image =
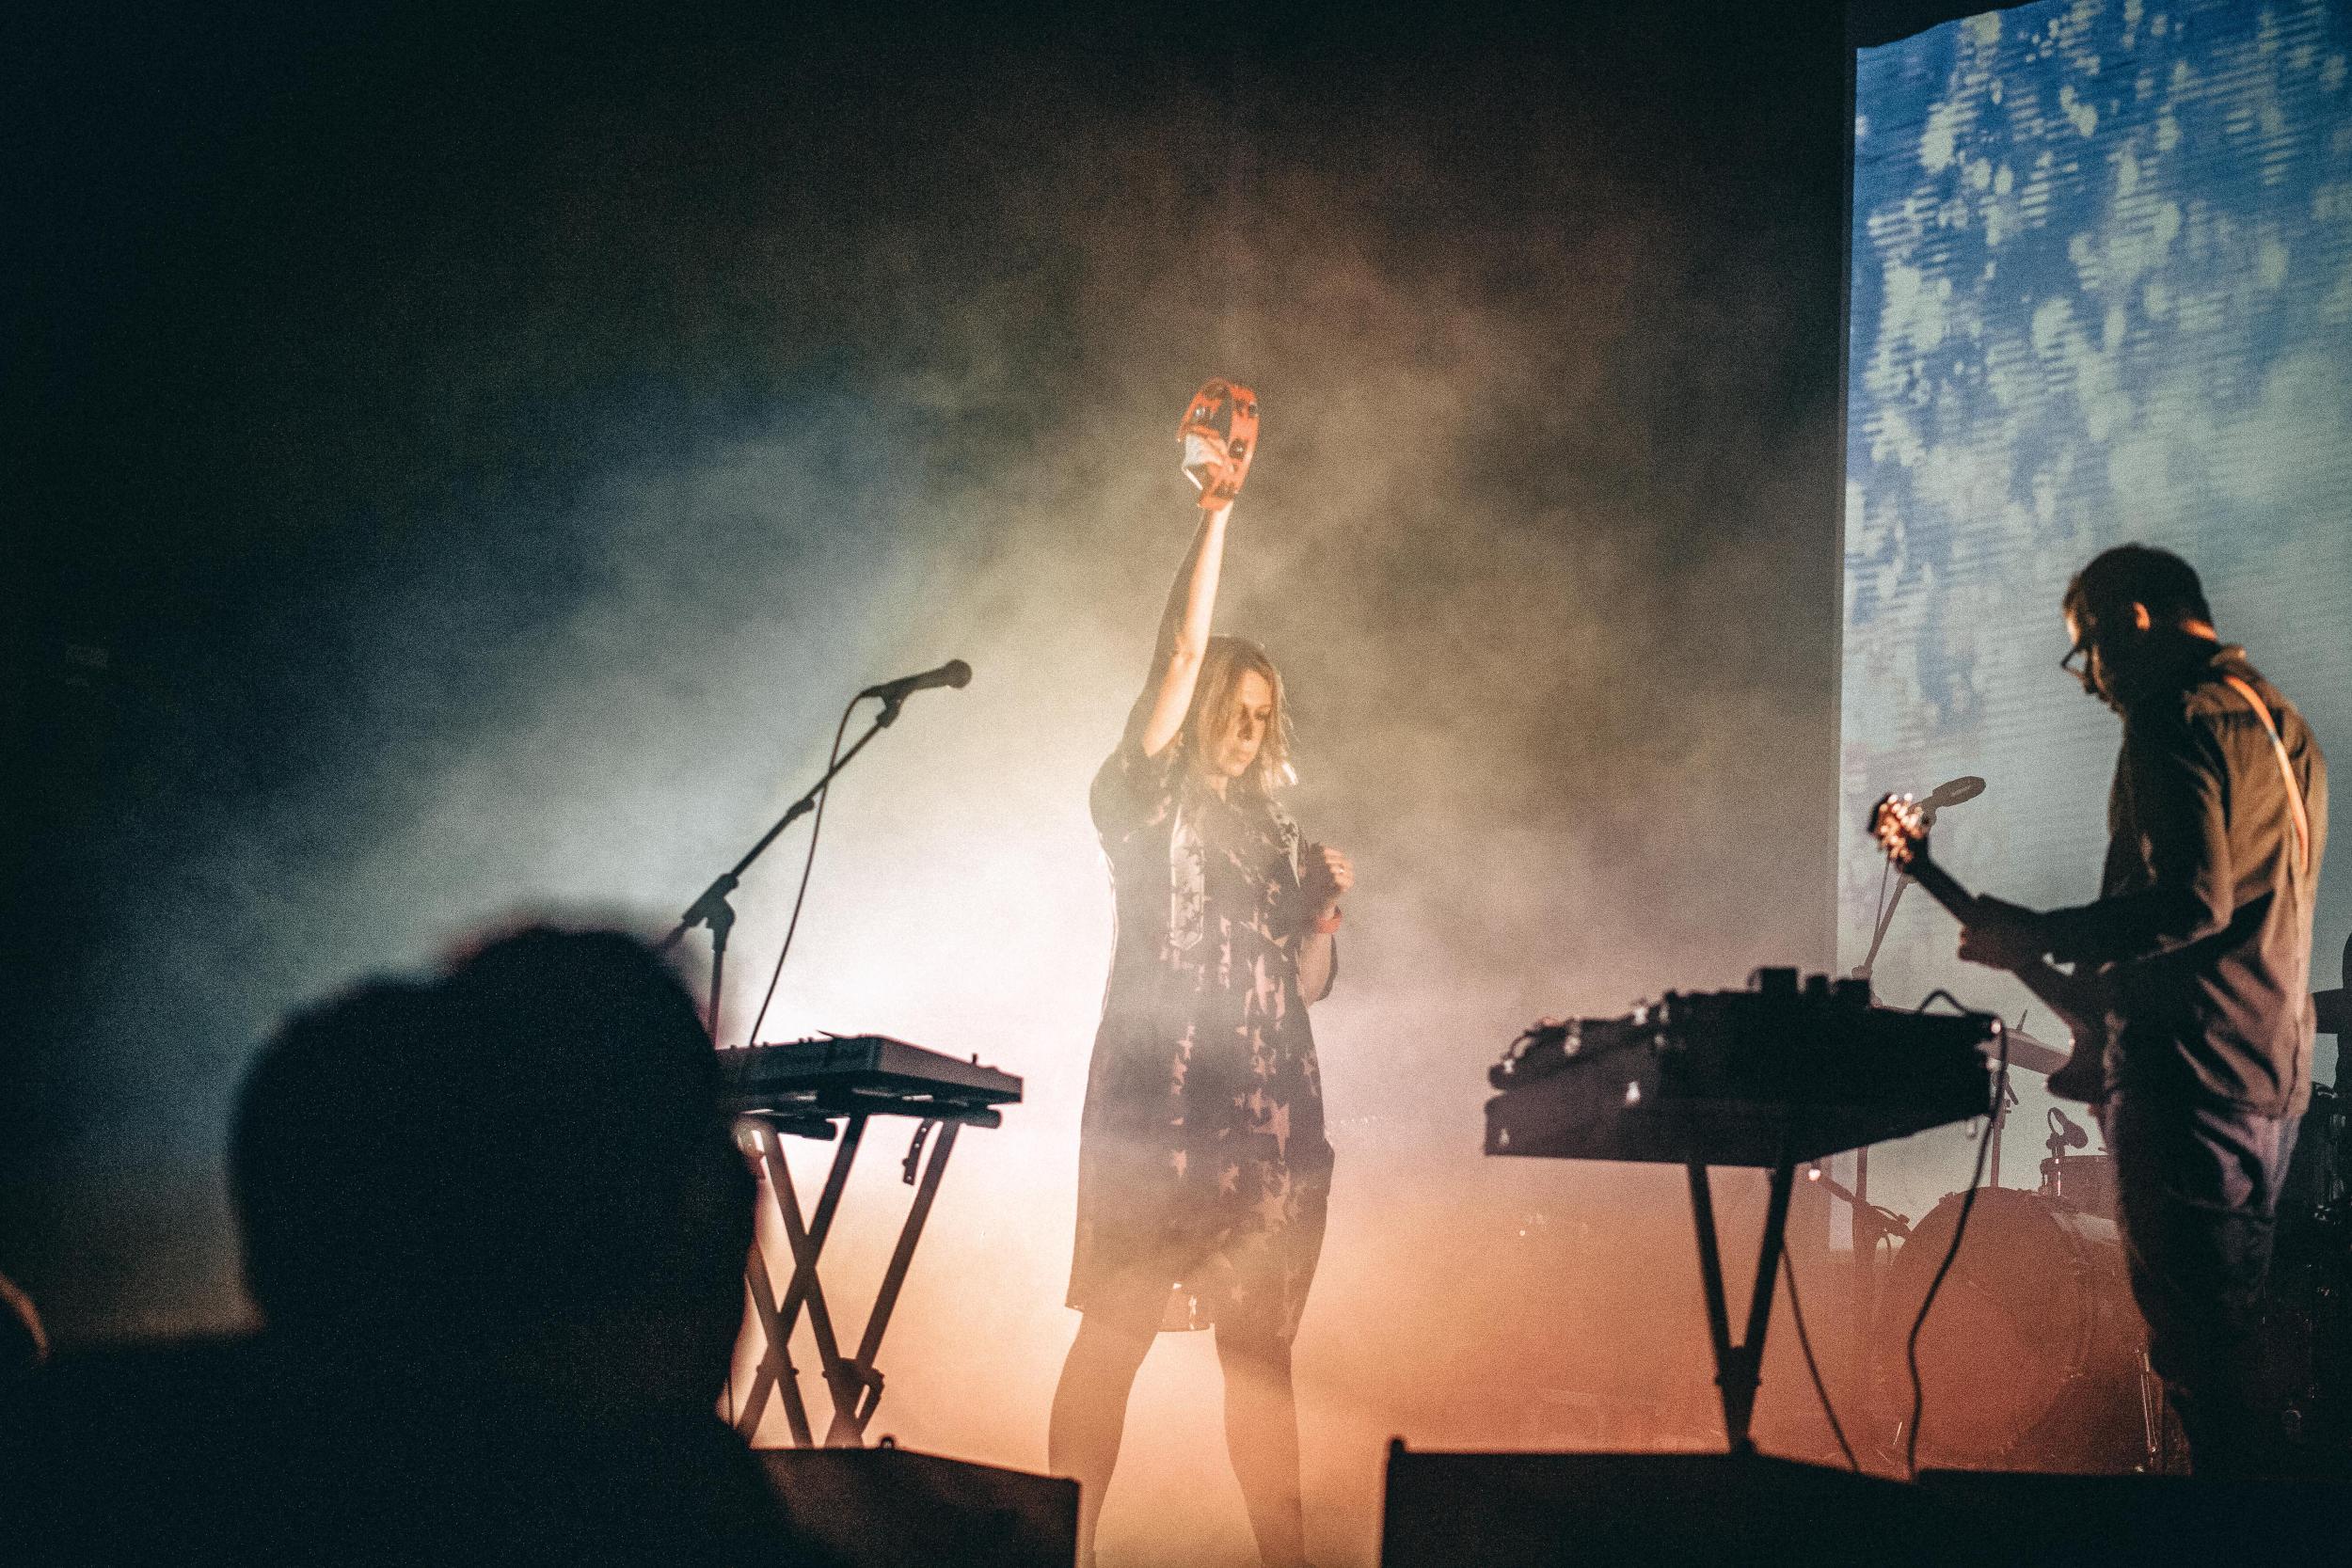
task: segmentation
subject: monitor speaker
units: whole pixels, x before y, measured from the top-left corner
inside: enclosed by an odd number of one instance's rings
[[[759,1453],[797,1534],[838,1568],[931,1568],[949,1562],[975,1568],[1072,1568],[1075,1559],[1078,1488],[1075,1482],[908,1450],[885,1441],[875,1449],[763,1449]]]

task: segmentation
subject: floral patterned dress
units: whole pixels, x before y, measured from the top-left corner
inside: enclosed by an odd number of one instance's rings
[[[1298,829],[1275,805],[1235,786],[1229,801],[1206,787],[1184,763],[1184,738],[1151,759],[1131,737],[1102,766],[1091,789],[1091,813],[1112,870],[1118,923],[1112,971],[1092,1058],[1082,1126],[1077,1229],[1068,1305],[1171,1330],[1224,1323],[1230,1330],[1287,1339],[1295,1333],[1322,1244],[1332,1163],[1314,1044],[1294,956],[1298,920]]]

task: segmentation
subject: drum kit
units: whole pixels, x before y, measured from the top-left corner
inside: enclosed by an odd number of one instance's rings
[[[2088,1135],[2057,1109],[2037,1190],[1987,1187],[1977,1194],[1963,1240],[1918,1337],[1917,1361],[1926,1402],[1917,1448],[1921,1465],[2090,1473],[2185,1471],[2186,1453],[2145,1354],[2145,1331],[2130,1292],[2118,1221],[2113,1157],[2087,1151]],[[2329,1086],[2314,1086],[2280,1197],[2273,1268],[2261,1324],[2265,1370],[2286,1464],[2296,1474],[2352,1480],[2352,1138],[2347,1138],[2347,1098]],[[1870,1377],[1874,1413],[1898,1433],[1912,1412],[1906,1339],[1962,1218],[1966,1195],[1952,1194],[1908,1231],[1880,1294]],[[2343,1027],[2344,991],[2320,994],[2323,1021]]]

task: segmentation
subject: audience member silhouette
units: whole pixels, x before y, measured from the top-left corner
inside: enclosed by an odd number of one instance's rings
[[[30,1297],[5,1274],[0,1274],[0,1387],[39,1369],[47,1358],[49,1348],[43,1324]]]
[[[49,1490],[33,1517],[66,1558],[88,1560],[765,1564],[794,1560],[781,1514],[753,1456],[712,1411],[738,1326],[755,1188],[718,1104],[716,1065],[688,993],[645,945],[619,934],[536,928],[488,943],[431,983],[375,982],[293,1020],[261,1053],[245,1085],[231,1137],[230,1174],[250,1292],[267,1325],[252,1341],[124,1358],[49,1377],[19,1424],[16,1469]]]

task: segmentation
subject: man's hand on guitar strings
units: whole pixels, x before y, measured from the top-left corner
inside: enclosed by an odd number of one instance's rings
[[[1972,920],[1961,930],[1958,955],[1963,960],[2002,970],[2011,970],[2039,961],[2048,947],[2045,917],[2039,912],[1992,896],[1979,895]]]

